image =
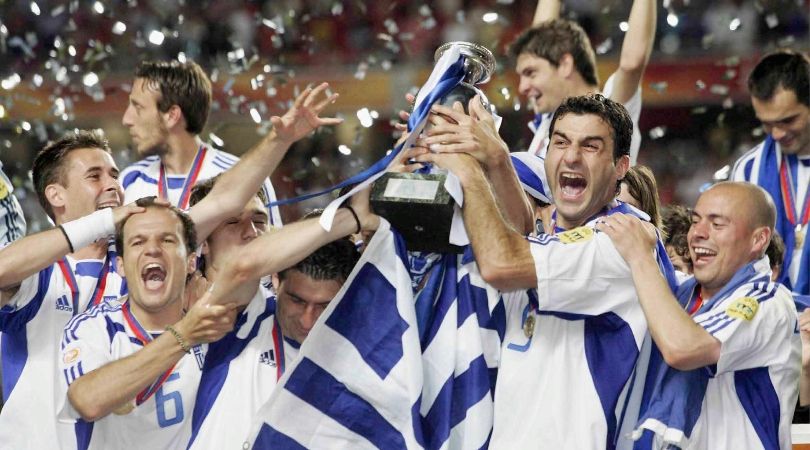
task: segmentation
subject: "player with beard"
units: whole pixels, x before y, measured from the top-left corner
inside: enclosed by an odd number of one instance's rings
[[[527,239],[509,227],[500,213],[490,187],[478,162],[467,154],[437,153],[420,154],[415,160],[434,163],[458,175],[464,190],[463,220],[483,279],[504,292],[507,322],[495,392],[494,425],[491,442],[493,448],[557,448],[602,449],[633,444],[628,440],[621,442],[622,417],[632,422],[638,400],[625,402],[623,392],[633,384],[632,379],[648,330],[634,288],[630,271],[608,237],[593,231],[593,225],[604,216],[620,212],[646,217],[636,209],[615,200],[620,181],[628,169],[632,122],[625,108],[599,94],[565,99],[550,122],[551,142],[545,164],[556,210],[552,217],[554,233]],[[672,278],[674,274],[660,244],[658,264]],[[529,296],[517,295],[530,288]]]
[[[779,281],[789,287],[795,294],[810,295],[810,241],[807,236],[810,225],[810,60],[805,54],[784,50],[765,55],[754,68],[748,80],[748,86],[754,111],[767,135],[765,140],[738,159],[732,169],[731,180],[751,182],[764,188],[773,198],[777,210],[776,230],[785,241],[785,257]]]
[[[0,415],[0,448],[75,448],[76,441],[72,427],[57,422],[54,390],[58,355],[57,342],[66,323],[74,316],[103,301],[118,298],[127,291],[115,265],[115,248],[105,240],[114,233],[116,224],[142,209],[134,205],[121,206],[123,195],[118,171],[105,140],[94,133],[79,132],[64,137],[46,146],[35,158],[33,170],[34,185],[41,205],[56,223],[56,228],[22,238],[0,251],[0,328],[2,332],[3,390],[6,403]],[[290,145],[321,125],[339,123],[338,119],[321,118],[317,116],[336,96],[322,97],[327,85],[303,91],[285,116],[273,118],[274,128],[268,139],[248,152],[238,165],[222,175],[222,185],[189,213],[195,223],[198,235],[204,237],[224,218],[242,209],[283,157]],[[37,433],[20,433],[35,426]]]
[[[202,68],[194,62],[164,61],[144,61],[137,67],[128,105],[122,119],[122,124],[129,129],[133,147],[139,157],[144,158],[124,169],[122,173],[122,183],[125,193],[125,202],[131,202],[141,197],[154,196],[168,199],[170,203],[184,210],[188,209],[190,190],[198,182],[212,177],[232,167],[239,160],[235,156],[206,145],[199,137],[207,122],[212,100],[211,83]],[[272,186],[267,179],[263,188],[269,201],[275,201],[275,194]],[[273,207],[271,217],[271,225],[280,226],[282,221],[277,207]]]

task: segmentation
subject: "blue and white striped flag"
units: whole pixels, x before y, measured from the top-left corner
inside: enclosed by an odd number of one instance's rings
[[[413,293],[408,272],[406,253],[402,239],[384,221],[341,290],[322,315],[302,346],[297,360],[287,370],[267,403],[261,408],[247,441],[254,449],[346,448],[421,449],[461,449],[486,447],[492,426],[492,393],[505,315],[497,291],[484,285],[469,255],[444,255],[439,274],[432,274],[428,289],[436,289],[435,301],[420,343]]]
[[[502,341],[505,330],[505,310],[498,291],[485,283],[480,276],[469,246],[463,255],[447,254],[433,270],[426,286],[419,295],[433,300],[431,309],[422,325],[423,373],[424,380],[421,410],[425,448],[434,449],[480,449],[488,444],[493,422],[493,395]]]

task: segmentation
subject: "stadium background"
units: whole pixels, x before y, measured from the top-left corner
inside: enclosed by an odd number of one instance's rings
[[[458,40],[477,42],[491,48],[498,61],[497,74],[483,87],[505,121],[500,132],[513,151],[525,150],[532,136],[525,125],[532,117],[519,98],[514,63],[506,58],[505,46],[530,23],[537,2],[521,0],[366,1],[328,0],[237,1],[147,0],[88,1],[0,0],[0,159],[17,187],[32,232],[49,226],[32,192],[29,171],[34,154],[49,139],[73,128],[97,128],[105,131],[120,169],[136,158],[128,151],[129,135],[121,123],[135,66],[143,59],[189,58],[202,64],[213,80],[215,104],[202,138],[239,156],[269,129],[269,116],[281,113],[296,93],[312,82],[328,81],[341,96],[332,112],[346,119],[341,126],[323,131],[292,148],[272,179],[280,199],[328,186],[367,167],[393,145],[396,113],[407,106],[403,96],[425,81],[432,67],[433,51],[444,42]],[[702,186],[723,175],[724,167],[764,136],[752,112],[745,84],[747,74],[762,54],[779,47],[810,50],[810,0],[667,0],[658,2],[658,24],[653,54],[643,82],[642,141],[639,162],[654,169],[663,203],[693,204]],[[631,0],[567,0],[562,14],[582,24],[596,49],[601,84],[616,67]],[[282,208],[284,221],[295,220],[308,209],[326,204],[328,197]]]

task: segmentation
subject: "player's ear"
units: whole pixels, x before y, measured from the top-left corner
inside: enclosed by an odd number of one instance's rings
[[[557,69],[559,75],[564,78],[568,78],[572,76],[575,70],[574,57],[569,53],[565,53],[560,59]]]
[[[57,183],[53,183],[46,186],[44,191],[45,197],[52,209],[64,207],[66,202],[66,194],[65,189],[61,184]]]

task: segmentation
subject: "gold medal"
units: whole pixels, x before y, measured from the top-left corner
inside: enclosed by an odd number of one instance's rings
[[[135,408],[134,399],[123,404],[113,411],[114,414],[121,416],[129,414]]]
[[[803,248],[806,232],[807,226],[802,224],[797,224],[795,230],[795,250],[799,250]]]
[[[535,318],[533,313],[530,313],[525,320],[523,328],[525,336],[528,338],[532,338],[535,328]]]

